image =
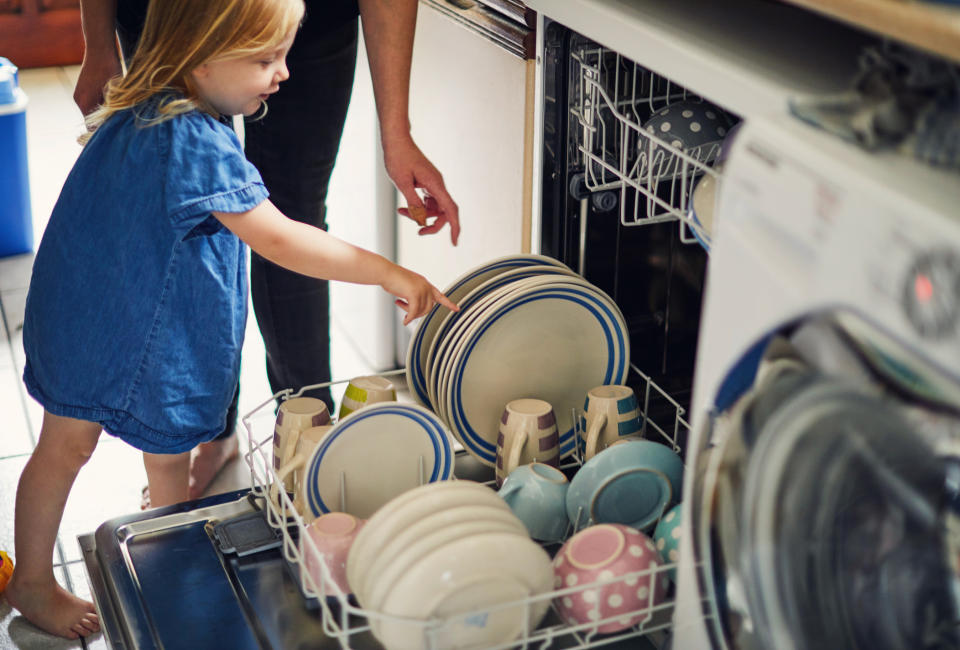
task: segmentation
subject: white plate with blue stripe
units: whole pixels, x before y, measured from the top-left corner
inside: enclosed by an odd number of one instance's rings
[[[333,511],[344,511],[361,518],[368,518],[383,505],[400,494],[425,483],[448,480],[453,476],[454,460],[449,431],[434,413],[418,405],[392,402],[383,402],[364,407],[338,422],[328,433],[315,450],[307,464],[302,489],[305,506],[314,517]]]
[[[455,327],[446,338],[446,347],[436,368],[431,370],[428,382],[432,403],[437,405],[435,412],[449,425],[450,415],[447,409],[447,401],[450,385],[451,372],[457,361],[462,355],[470,335],[485,324],[485,317],[515,295],[529,291],[533,288],[540,287],[556,288],[564,286],[585,287],[592,288],[592,285],[580,276],[565,276],[561,277],[540,275],[516,280],[487,294],[473,308],[476,312]],[[459,436],[458,429],[451,428],[454,435]]]
[[[420,321],[411,339],[406,355],[406,379],[412,396],[421,405],[430,406],[424,371],[424,362],[434,337],[448,311],[448,309],[435,305]],[[551,265],[568,268],[557,260],[546,256],[532,255],[512,255],[494,259],[467,272],[458,278],[443,291],[452,302],[457,303],[475,288],[484,282],[510,269],[536,265]]]
[[[540,286],[512,294],[483,314],[481,321],[471,328],[454,354],[451,370],[443,381],[448,389],[443,400],[445,418],[469,453],[485,464],[494,466],[496,457],[496,442],[502,410],[509,401],[525,397],[545,400],[554,407],[560,434],[561,457],[574,452],[573,410],[581,407],[588,389],[599,385],[624,383],[629,369],[629,335],[624,318],[618,307],[604,292],[592,285],[570,286],[565,283],[554,286]]]
[[[454,333],[463,329],[481,313],[492,300],[494,296],[499,296],[519,285],[519,281],[533,278],[574,277],[582,281],[582,277],[566,267],[547,265],[535,265],[507,270],[483,282],[458,301],[461,312],[450,313],[443,319],[432,340],[422,366],[423,375],[426,381],[427,392],[434,411],[440,414],[439,408],[441,404],[436,398],[436,386],[433,382],[435,370],[445,359],[446,352],[453,350]]]

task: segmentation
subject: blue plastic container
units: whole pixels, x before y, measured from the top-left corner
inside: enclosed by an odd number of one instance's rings
[[[17,69],[8,59],[0,57],[0,257],[32,252],[34,242],[29,187],[26,134],[26,108],[28,101],[26,94],[19,88]]]

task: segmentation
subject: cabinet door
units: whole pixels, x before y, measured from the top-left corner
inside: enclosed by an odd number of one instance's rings
[[[9,59],[20,68],[27,68],[81,63],[84,49],[79,7],[79,0],[0,0],[0,55]]]

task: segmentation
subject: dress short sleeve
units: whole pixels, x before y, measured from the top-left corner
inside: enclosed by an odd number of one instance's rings
[[[207,218],[212,211],[225,212],[244,212],[257,206],[269,196],[258,170],[246,159],[238,138],[230,127],[203,113],[193,112],[157,125],[167,129],[168,164],[164,168],[167,174],[165,185],[166,210],[175,227],[189,230]]]

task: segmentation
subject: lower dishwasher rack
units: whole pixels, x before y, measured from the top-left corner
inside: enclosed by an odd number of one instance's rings
[[[406,619],[359,607],[354,599],[337,589],[319,551],[305,531],[305,524],[285,490],[278,490],[279,507],[269,497],[272,486],[280,482],[272,463],[273,417],[275,401],[297,397],[309,390],[343,384],[344,380],[284,390],[274,395],[241,419],[248,436],[249,450],[244,456],[250,470],[252,494],[262,501],[268,524],[282,533],[282,554],[298,576],[302,597],[316,606],[325,638],[338,641],[342,648],[381,647],[372,635],[371,620],[390,621],[392,625],[412,626],[422,640],[421,647],[432,650],[445,650],[436,640],[444,637],[445,629],[473,616],[481,616],[495,608],[486,606],[483,611],[462,613],[453,620]],[[651,603],[635,611],[620,612],[615,618],[570,625],[561,618],[554,602],[622,581],[629,585],[655,572],[653,579],[667,580],[668,573],[676,569],[676,563],[665,563],[651,570],[617,576],[592,583],[563,588],[518,601],[500,604],[497,608],[526,608],[545,600],[551,603],[547,615],[536,629],[524,630],[518,638],[486,650],[513,648],[587,648],[599,646],[658,649],[667,643],[672,629],[673,599],[672,587],[665,602]],[[639,377],[638,398],[640,402],[643,437],[667,444],[679,452],[678,439],[687,437],[689,426],[684,417],[684,408],[632,363],[631,371]],[[640,622],[625,630],[609,634],[598,634],[595,629],[604,623],[627,617],[640,617]],[[320,568],[319,580],[304,569],[303,554],[314,554],[312,565]],[[575,470],[583,461],[575,454],[560,469]],[[457,453],[458,466],[473,459],[460,449]],[[557,544],[543,545],[552,557],[561,545]],[[660,415],[661,423],[653,421],[649,416],[654,410]],[[381,375],[387,377],[404,373],[403,369]],[[300,538],[308,540],[302,549],[297,542]],[[487,483],[496,490],[492,477]],[[573,422],[581,421],[575,412]]]

